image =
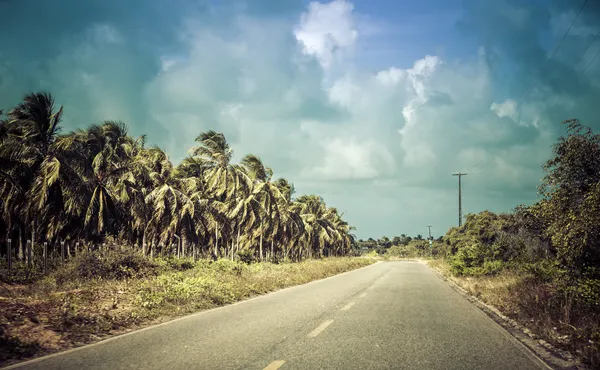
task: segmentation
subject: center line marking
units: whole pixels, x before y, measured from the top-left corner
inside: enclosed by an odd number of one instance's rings
[[[284,360],[278,360],[274,361],[262,370],[276,370],[280,368],[285,362]]]
[[[351,302],[345,306],[341,309],[341,311],[345,311],[350,309],[355,303],[356,302]]]
[[[330,325],[333,323],[333,320],[327,320],[314,330],[310,333],[309,332],[308,337],[313,338],[320,334],[323,331]]]
[[[367,294],[368,293],[364,292],[358,296],[360,297],[358,298],[364,298]]]

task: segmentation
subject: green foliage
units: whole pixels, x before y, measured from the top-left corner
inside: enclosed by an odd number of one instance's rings
[[[171,257],[166,260],[166,261],[170,269],[178,271],[183,271],[188,270],[194,268],[197,264],[192,261],[188,259],[182,259]]]
[[[570,349],[575,350],[594,366],[599,367],[600,357],[600,261],[600,136],[575,120],[568,120],[568,136],[561,137],[554,147],[554,157],[544,165],[546,173],[538,192],[544,197],[532,206],[518,206],[510,214],[496,214],[486,211],[468,216],[463,226],[450,229],[443,238],[450,273],[459,276],[480,276],[481,280],[471,278],[466,280],[475,280],[477,285],[492,286],[495,280],[489,276],[498,274],[503,270],[511,270],[499,276],[497,281],[512,277],[514,282],[505,293],[499,303],[508,307],[538,333]],[[562,339],[556,341],[557,331],[563,334]],[[482,280],[491,285],[479,284]]]
[[[233,256],[238,250],[249,250],[261,261],[299,261],[306,258],[348,255],[354,243],[353,229],[335,208],[327,206],[323,198],[316,195],[304,195],[293,199],[294,185],[284,179],[272,180],[273,170],[263,164],[260,158],[251,154],[245,155],[240,163],[232,163],[233,151],[223,134],[210,129],[196,136],[196,145],[178,167],[174,166],[167,153],[157,147],[146,147],[144,136],[136,138],[129,135],[126,125],[122,122],[106,121],[67,133],[61,133],[62,107],[55,107],[52,95],[45,93],[32,93],[26,95],[21,103],[0,117],[0,183],[0,253],[4,254],[6,247],[5,240],[31,239],[36,246],[46,242],[55,248],[61,242],[99,245],[113,239],[130,246],[135,245],[152,256],[184,252],[189,258],[191,247],[205,255],[211,253],[214,259]],[[94,257],[88,257],[88,266],[82,268],[81,274],[102,277],[113,270],[115,276],[131,276],[136,269],[134,260],[122,261],[122,271],[114,272],[118,267],[101,265],[91,266]],[[240,258],[251,263],[249,252],[243,252]],[[29,280],[32,272],[28,270],[24,280]],[[179,265],[180,269],[189,269],[191,265]]]
[[[256,259],[254,255],[253,251],[252,251],[248,249],[245,249],[238,252],[237,251],[237,255],[241,262],[245,263],[246,264],[250,264],[256,262]]]
[[[553,245],[556,249],[558,260],[574,274],[581,275],[589,271],[589,267],[600,267],[600,232],[598,228],[600,221],[600,135],[592,133],[591,129],[582,125],[578,120],[569,120],[564,122],[568,125],[568,136],[560,138],[554,149],[555,156],[543,166],[547,173],[539,190],[545,198],[539,203],[538,213],[547,225],[546,235],[550,237]]]
[[[370,251],[363,256],[370,257],[377,257],[379,256],[379,252],[378,254],[377,250],[372,250]]]
[[[104,279],[102,280],[113,279],[120,280],[153,275],[157,273],[157,265],[144,257],[127,252],[113,251],[104,255],[99,252],[86,252],[67,263],[64,268],[60,268],[51,275],[55,278],[58,284],[62,284],[71,280],[78,279],[85,280]]]

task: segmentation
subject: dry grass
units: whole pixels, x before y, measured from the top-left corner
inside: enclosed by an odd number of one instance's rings
[[[45,278],[29,285],[16,285],[0,283],[0,365],[7,364],[15,360],[53,352],[92,342],[113,335],[186,314],[231,303],[290,286],[301,284],[372,264],[375,260],[360,258],[333,258],[281,264],[260,263],[249,265],[222,259],[213,263],[204,260],[198,262],[156,261],[151,264],[141,261],[142,268],[137,272],[136,264],[128,260],[130,271],[115,263],[111,265],[113,270],[101,270],[111,278],[97,279],[84,278],[95,268],[95,260],[82,258],[72,262]]]

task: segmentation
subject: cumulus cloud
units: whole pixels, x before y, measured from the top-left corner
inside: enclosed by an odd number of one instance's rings
[[[505,211],[517,203],[534,201],[542,163],[550,156],[550,145],[557,139],[556,123],[575,114],[590,114],[583,108],[600,90],[598,67],[592,64],[585,79],[563,58],[552,62],[516,116],[517,103],[536,77],[551,48],[539,33],[558,35],[572,9],[558,8],[553,12],[544,12],[532,5],[517,5],[510,1],[487,3],[472,0],[463,10],[462,30],[476,38],[475,46],[459,58],[434,54],[438,43],[409,62],[380,50],[398,49],[397,40],[387,38],[385,27],[393,22],[368,15],[348,0],[336,0],[287,9],[283,6],[268,16],[253,8],[224,7],[205,12],[173,7],[162,19],[168,19],[172,39],[151,45],[140,40],[127,22],[90,21],[75,32],[63,34],[53,54],[46,55],[23,90],[49,89],[65,107],[65,123],[68,128],[81,127],[102,119],[119,119],[128,122],[133,134],[147,133],[149,141],[165,148],[176,162],[184,158],[198,133],[212,128],[225,134],[236,152],[235,161],[248,152],[259,155],[279,175],[291,179],[300,193],[314,192],[324,196],[329,204],[338,207],[358,229],[359,237],[417,233],[423,225],[433,223],[440,232],[456,222],[456,180],[450,172],[466,170],[464,208],[467,213],[488,209]],[[21,61],[15,58],[0,58],[0,97],[11,100]],[[590,42],[592,21],[584,19],[573,37],[579,43]],[[376,41],[379,55],[391,56],[366,65],[366,41]],[[422,40],[401,44],[400,52],[422,48]],[[0,48],[0,56],[7,55],[7,50]],[[141,29],[153,30],[152,23]]]
[[[500,117],[507,117],[512,118],[516,112],[517,106],[516,102],[512,99],[508,99],[501,103],[492,103],[490,109]]]
[[[352,13],[354,6],[350,3],[344,0],[335,0],[324,5],[318,2],[311,2],[308,7],[308,11],[301,15],[299,24],[294,31],[294,35],[302,47],[303,52],[308,55],[314,56],[324,68],[328,68],[332,66],[336,58],[342,57],[344,53],[353,46],[358,35],[356,28],[355,21]]]

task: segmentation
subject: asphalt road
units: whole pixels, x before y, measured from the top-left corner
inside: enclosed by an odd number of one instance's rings
[[[197,314],[61,354],[51,356],[23,364],[23,369],[187,369],[445,369],[549,369],[482,312],[453,290],[426,266],[420,262],[398,261],[380,263],[358,270],[281,291],[240,303]]]

